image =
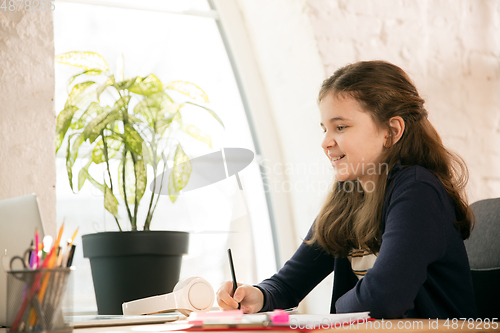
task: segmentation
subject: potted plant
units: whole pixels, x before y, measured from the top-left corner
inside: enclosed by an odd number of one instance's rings
[[[84,256],[90,259],[93,280],[99,314],[121,314],[121,303],[136,299],[171,292],[179,277],[181,261],[188,248],[188,233],[172,231],[149,231],[161,189],[155,188],[158,182],[151,182],[151,192],[147,193],[148,180],[147,169],[152,169],[154,180],[160,173],[165,174],[169,162],[173,164],[168,180],[168,191],[171,202],[175,202],[178,194],[187,185],[191,172],[191,166],[178,135],[182,131],[212,148],[210,136],[193,125],[183,123],[181,111],[186,105],[199,107],[206,111],[224,126],[215,112],[203,105],[209,101],[204,91],[193,83],[182,81],[174,81],[165,86],[154,73],[145,77],[137,76],[125,79],[121,69],[116,78],[109,70],[109,66],[102,56],[93,52],[69,52],[55,56],[58,63],[79,67],[84,70],[71,77],[68,83],[69,93],[64,108],[57,117],[56,134],[56,153],[65,145],[66,166],[70,187],[75,191],[74,179],[78,170],[77,185],[78,191],[88,182],[102,192],[105,209],[112,214],[120,231],[89,234],[82,237]],[[91,167],[104,164],[105,174],[99,178],[92,175]],[[142,201],[147,206],[145,221],[139,221],[139,207]],[[126,217],[118,216],[119,201],[126,208]],[[187,100],[180,102],[171,97],[175,93],[185,96]],[[129,221],[131,231],[121,231],[125,219]],[[74,162],[78,160],[86,161],[82,168]]]

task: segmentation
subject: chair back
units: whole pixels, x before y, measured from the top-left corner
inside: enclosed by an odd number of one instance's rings
[[[470,206],[475,216],[475,226],[469,239],[464,242],[467,252],[470,264],[478,313],[479,318],[500,318],[500,198],[477,201]]]

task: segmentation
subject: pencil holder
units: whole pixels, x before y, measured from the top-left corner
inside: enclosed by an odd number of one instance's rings
[[[9,327],[8,332],[23,332],[27,331],[44,332],[71,332],[72,328],[66,325],[62,315],[61,304],[66,288],[71,268],[55,268],[53,269],[27,270],[16,270],[8,271],[7,288],[7,322]]]

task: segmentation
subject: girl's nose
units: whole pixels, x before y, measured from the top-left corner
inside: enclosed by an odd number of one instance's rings
[[[328,149],[336,145],[336,141],[330,136],[327,134],[324,139],[321,145],[323,149],[327,150]]]

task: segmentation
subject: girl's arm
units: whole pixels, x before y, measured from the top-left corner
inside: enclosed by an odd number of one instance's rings
[[[275,309],[287,309],[297,306],[302,299],[318,284],[333,271],[334,263],[334,257],[328,254],[319,247],[315,245],[310,245],[302,243],[291,259],[286,262],[279,272],[255,286],[261,290],[264,295],[264,305],[261,311],[269,311]],[[306,239],[310,238],[312,232],[310,229]]]

